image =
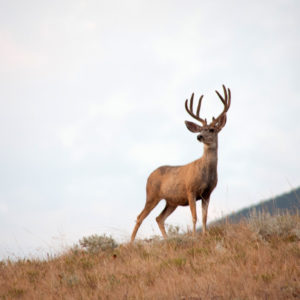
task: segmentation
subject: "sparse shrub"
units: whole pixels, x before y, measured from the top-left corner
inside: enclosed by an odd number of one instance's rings
[[[101,251],[107,251],[115,249],[118,245],[114,239],[110,236],[106,236],[105,234],[100,236],[98,235],[92,235],[87,237],[83,237],[79,242],[80,246],[90,253],[97,253]]]
[[[272,236],[276,235],[281,237],[290,239],[291,241],[295,240],[300,240],[300,224],[295,217],[289,214],[279,215],[270,215],[270,213],[261,212],[257,212],[253,211],[248,221],[248,224],[251,230],[252,230],[262,238],[267,240]]]
[[[166,225],[167,229],[167,233],[169,237],[176,236],[180,235],[179,234],[180,228],[179,226],[170,225],[168,224]]]

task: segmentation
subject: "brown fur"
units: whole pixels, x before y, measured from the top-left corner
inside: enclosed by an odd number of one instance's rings
[[[131,237],[132,242],[135,238],[136,234],[142,222],[156,205],[164,198],[166,201],[166,206],[156,220],[163,236],[167,237],[164,225],[165,219],[175,210],[177,206],[185,206],[189,205],[191,210],[193,221],[193,232],[195,235],[197,218],[196,209],[196,200],[202,200],[202,213],[203,233],[207,232],[206,231],[207,211],[211,193],[217,185],[218,137],[218,133],[226,123],[226,113],[230,105],[230,89],[229,92],[229,100],[222,114],[209,125],[206,124],[206,120],[200,119],[199,114],[202,97],[200,98],[198,106],[198,114],[193,116],[203,123],[203,127],[194,123],[186,121],[186,125],[189,130],[193,132],[200,132],[196,139],[204,143],[204,152],[201,158],[183,166],[162,166],[153,171],[148,178],[146,189],[147,197],[145,207],[137,218],[137,221]],[[227,102],[227,96],[224,86],[225,100],[220,96],[223,101]],[[189,113],[192,112],[187,109]]]

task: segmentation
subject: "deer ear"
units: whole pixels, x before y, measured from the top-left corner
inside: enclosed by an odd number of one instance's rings
[[[226,114],[224,114],[221,118],[216,126],[218,127],[218,132],[222,130],[221,129],[225,126],[227,119]]]
[[[200,132],[202,129],[202,127],[194,123],[189,121],[185,121],[186,126],[189,131],[196,133],[196,132]]]

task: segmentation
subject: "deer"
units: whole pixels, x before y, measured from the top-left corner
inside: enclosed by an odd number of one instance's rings
[[[217,118],[213,117],[210,124],[207,123],[207,119],[200,118],[200,112],[203,95],[199,97],[196,113],[194,113],[193,108],[194,93],[192,93],[190,100],[186,99],[185,104],[185,109],[190,116],[201,123],[201,125],[189,121],[185,121],[186,128],[193,133],[198,133],[197,140],[204,144],[203,155],[198,159],[185,165],[179,166],[162,166],[154,170],[148,177],[146,187],[146,202],[143,209],[137,218],[135,226],[131,236],[131,242],[133,242],[136,236],[138,230],[143,221],[163,198],[166,202],[165,207],[156,219],[156,221],[162,234],[163,238],[167,238],[166,230],[164,225],[166,218],[172,214],[178,206],[189,206],[191,211],[193,226],[193,236],[196,236],[196,224],[197,220],[196,201],[202,200],[202,231],[204,235],[207,231],[206,225],[208,208],[212,191],[215,189],[218,179],[217,171],[218,155],[218,134],[225,125],[227,119],[226,115],[231,103],[231,90],[223,85],[224,97],[217,91],[215,91],[224,106],[223,110]]]

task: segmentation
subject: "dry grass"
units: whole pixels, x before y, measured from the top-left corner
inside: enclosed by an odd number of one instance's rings
[[[274,221],[273,217],[264,217],[253,216],[252,221],[233,225],[228,224],[210,228],[209,233],[204,237],[200,235],[193,239],[190,235],[176,235],[165,241],[155,239],[151,241],[141,241],[131,245],[124,245],[108,247],[103,250],[100,246],[98,251],[86,251],[79,247],[73,249],[61,256],[44,261],[36,260],[22,260],[14,262],[10,261],[0,262],[0,299],[183,299],[295,299],[300,298],[300,252],[299,231],[300,217],[296,216]],[[86,249],[90,238],[85,238],[85,245]],[[268,227],[267,233],[262,229]],[[110,241],[106,236],[105,242]],[[93,243],[97,239],[93,236]]]

